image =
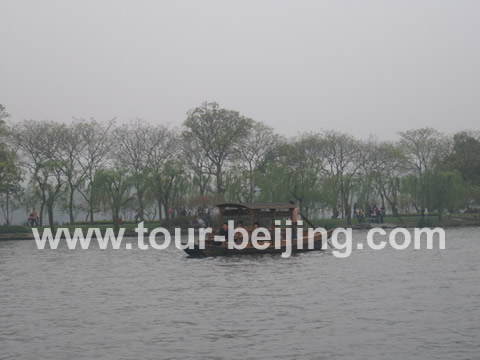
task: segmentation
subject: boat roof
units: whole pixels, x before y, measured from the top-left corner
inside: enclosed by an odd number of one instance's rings
[[[225,203],[217,204],[216,206],[221,209],[232,208],[243,208],[251,210],[269,210],[273,209],[278,210],[286,210],[293,209],[297,207],[295,204],[285,203],[262,203]]]

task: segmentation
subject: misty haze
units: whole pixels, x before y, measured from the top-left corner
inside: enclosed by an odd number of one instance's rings
[[[122,0],[118,1],[0,0],[0,359],[328,359],[477,359],[480,342],[480,322],[478,277],[480,249],[477,230],[480,225],[480,2],[471,1],[346,1]],[[181,241],[168,244],[169,234],[175,233]]]

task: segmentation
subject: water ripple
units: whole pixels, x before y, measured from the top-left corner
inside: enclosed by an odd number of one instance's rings
[[[274,255],[200,259],[187,259],[181,251],[171,248],[164,251],[117,250],[37,251],[32,241],[0,242],[0,359],[133,359],[327,359],[344,358],[367,359],[478,359],[480,340],[480,290],[478,279],[480,248],[476,229],[464,228],[447,231],[447,251],[429,250],[384,251],[356,250],[349,259],[337,259],[328,252],[303,253],[286,259]],[[356,239],[365,241],[365,232],[355,232]]]

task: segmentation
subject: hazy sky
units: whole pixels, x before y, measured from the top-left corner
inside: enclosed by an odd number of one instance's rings
[[[334,129],[365,137],[372,133],[392,139],[397,131],[426,126],[449,132],[467,128],[480,129],[480,1],[441,0],[387,1],[260,1],[200,1],[119,1],[87,0],[77,1],[0,0],[0,102],[6,106],[14,121],[26,118],[68,121],[74,116],[107,119],[117,116],[120,122],[139,117],[152,122],[169,122],[180,126],[187,111],[205,101],[218,101],[222,107],[234,109],[249,117],[269,124],[285,135],[324,129]]]

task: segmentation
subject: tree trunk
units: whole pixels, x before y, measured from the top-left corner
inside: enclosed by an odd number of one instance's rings
[[[347,225],[351,225],[352,224],[351,217],[351,212],[349,208],[349,204],[347,202],[345,205],[345,213],[346,217],[345,215],[347,221]]]
[[[93,200],[93,196],[94,195],[90,194],[89,206],[89,211],[90,223],[92,223],[93,225],[94,219],[94,215]],[[90,192],[92,192],[91,189]]]
[[[397,206],[395,202],[391,204],[392,208],[392,212],[395,217],[399,217],[398,207]]]
[[[392,199],[391,199],[384,194],[385,198],[390,205],[392,209],[392,212],[393,216],[397,217],[400,221],[403,221],[399,214],[398,210],[397,201],[395,197]],[[383,205],[384,207],[385,209],[385,205]]]
[[[303,198],[302,200],[298,199],[295,195],[293,196],[297,199],[298,203],[298,206],[299,208],[306,217],[310,217],[309,216],[307,209],[305,209]]]
[[[251,167],[249,170],[249,178],[250,176],[249,183],[250,190],[249,193],[249,197],[248,202],[253,202],[254,194],[254,183],[253,174],[253,170]]]
[[[73,211],[73,207],[74,189],[72,188],[70,188],[69,201],[69,211],[70,223],[73,224],[75,220],[74,217]]]
[[[167,221],[166,222],[167,226],[169,226],[171,222],[171,217],[174,215],[169,213],[170,207],[169,208],[169,203],[168,199],[164,199],[163,202],[165,210],[165,216]]]
[[[9,206],[9,192],[7,189],[6,196],[6,225],[9,226],[10,224]]]
[[[207,192],[207,189],[210,178],[211,177],[208,177],[203,181],[201,177],[200,180],[200,195],[204,197]]]
[[[157,202],[158,210],[159,212],[158,217],[161,222],[162,218],[162,203],[161,199],[157,197]]]
[[[53,213],[54,213],[53,208],[53,203],[51,203],[47,202],[47,209],[49,224],[50,230],[51,228],[52,234],[53,234],[55,230],[54,220],[54,216]]]
[[[144,210],[143,195],[143,191],[139,191],[137,188],[137,196],[139,204],[139,210],[138,214],[141,222],[142,221],[144,220]]]
[[[217,188],[217,193],[219,194],[223,194],[225,191],[225,189],[223,189],[223,185],[222,174],[221,166],[217,166],[216,176]]]
[[[40,208],[39,221],[39,226],[43,226],[43,216],[45,204],[45,200],[42,200]]]
[[[347,221],[347,225],[351,225],[351,212],[350,205],[349,205],[347,196],[344,196],[343,209],[344,214]]]
[[[113,225],[114,233],[117,234],[118,234],[120,225],[119,222],[119,214],[120,210],[118,209],[113,209],[112,214]]]

